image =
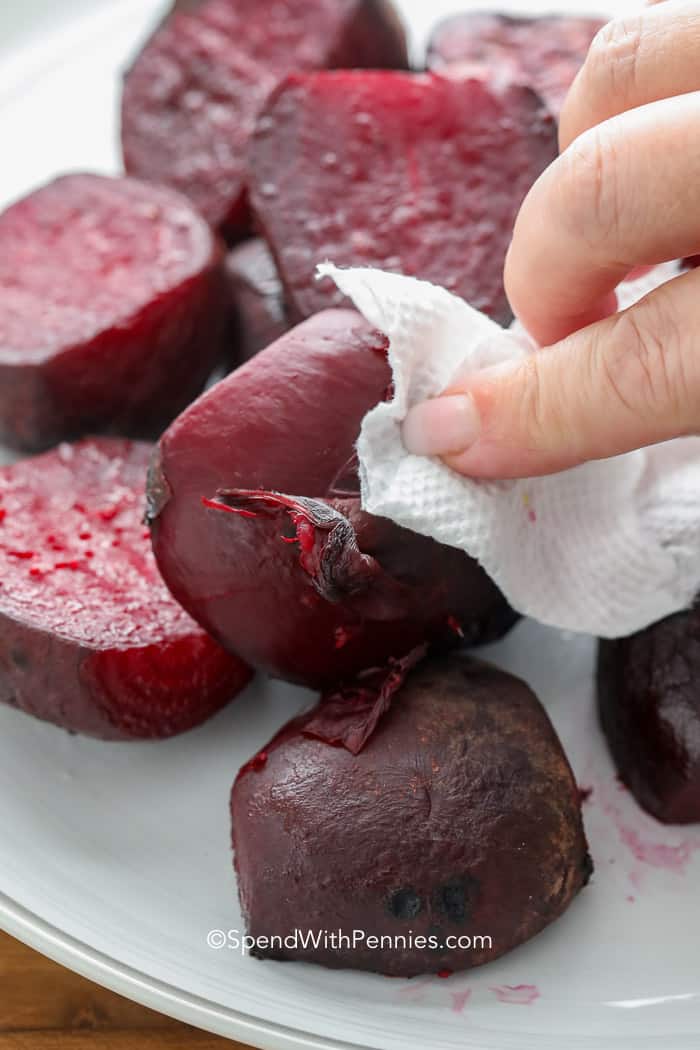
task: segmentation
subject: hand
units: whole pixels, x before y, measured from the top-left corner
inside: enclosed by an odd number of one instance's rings
[[[404,424],[404,443],[415,454],[441,455],[455,470],[472,477],[505,478],[545,474],[700,430],[700,269],[679,276],[624,312],[616,313],[615,287],[632,270],[700,252],[700,2],[665,0],[632,17],[614,21],[599,33],[564,106],[560,127],[561,155],[533,186],[520,211],[505,268],[506,287],[513,309],[543,349],[522,364],[476,375],[458,382],[440,397],[412,408]]]

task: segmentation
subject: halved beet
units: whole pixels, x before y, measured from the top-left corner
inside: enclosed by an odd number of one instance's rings
[[[546,712],[523,681],[456,653],[418,666],[396,665],[325,697],[318,706],[290,722],[240,772],[233,787],[231,805],[235,861],[242,912],[251,937],[273,939],[254,948],[253,955],[406,976],[477,966],[496,958],[537,934],[565,911],[592,873],[573,774]],[[323,940],[323,930],[387,938],[386,942],[330,945]],[[320,944],[293,942],[295,928],[320,936]]]
[[[29,451],[44,448],[66,438],[106,431],[132,437],[155,437],[200,391],[224,350],[227,302],[221,251],[206,223],[181,195],[131,179],[76,174],[62,177],[22,199],[0,215],[0,441]]]
[[[529,187],[557,153],[554,120],[529,88],[476,77],[454,79],[431,75],[372,72],[336,72],[293,76],[273,95],[259,120],[251,151],[251,203],[275,257],[291,311],[300,318],[343,301],[333,282],[314,280],[316,265],[329,259],[338,265],[371,265],[440,283],[502,323],[511,317],[503,285],[503,265],[516,213]]]
[[[598,699],[601,724],[621,779],[630,789],[641,806],[662,822],[680,824],[700,822],[700,607],[669,617],[629,637],[600,643],[598,671]]]
[[[503,633],[515,619],[498,589],[476,563],[462,553],[361,512],[354,449],[364,413],[384,398],[392,378],[386,357],[386,340],[352,310],[325,311],[291,331],[205,394],[170,427],[161,441],[149,484],[154,550],[166,582],[177,599],[215,638],[253,664],[285,679],[313,685],[328,683],[406,652],[425,640],[446,644],[483,641]]]
[[[532,87],[543,97],[554,113],[558,115],[567,93],[586,57],[591,42],[606,20],[593,17],[561,15],[557,16],[523,17],[494,13],[472,12],[451,17],[440,23],[433,32],[428,49],[428,66],[436,71],[462,63],[483,63],[492,71],[509,75]]]
[[[276,0],[273,7],[258,0],[208,0],[177,11],[155,32],[126,75],[122,113],[122,136],[125,164],[128,172],[172,186],[186,194],[213,225],[222,228],[234,238],[250,228],[246,194],[248,142],[260,109],[272,89],[293,70],[333,67],[407,67],[406,34],[388,0]]]
[[[287,315],[284,293],[277,269],[266,242],[261,239],[252,239],[230,251],[226,263],[226,269],[233,313],[233,355],[238,362],[247,360],[279,338],[292,326]]]
[[[198,725],[232,699],[250,680],[250,669],[219,647],[172,599],[158,573],[142,521],[146,467],[152,451],[150,445],[103,438],[66,446],[0,470],[0,701],[69,730],[111,740],[170,736]]]

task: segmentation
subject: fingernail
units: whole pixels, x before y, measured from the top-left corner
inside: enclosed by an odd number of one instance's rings
[[[402,436],[405,448],[411,454],[424,456],[449,454],[463,451],[476,441],[480,432],[480,419],[474,400],[468,393],[443,396],[420,403],[409,410],[402,427]]]

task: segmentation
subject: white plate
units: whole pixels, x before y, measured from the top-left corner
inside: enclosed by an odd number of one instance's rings
[[[584,812],[597,872],[592,883],[563,918],[536,940],[486,968],[450,978],[401,981],[299,965],[263,963],[206,947],[208,930],[241,928],[229,851],[228,792],[237,767],[308,697],[299,690],[256,682],[244,698],[197,732],[163,744],[109,745],[69,736],[9,709],[0,709],[0,926],[71,968],[148,1005],[201,1027],[264,1047],[465,1050],[612,1050],[663,1046],[665,1050],[696,1050],[700,1031],[700,910],[697,905],[700,831],[663,828],[642,814],[617,784],[596,725],[592,703],[593,644],[524,623],[491,653],[498,662],[528,679],[548,706],[581,782],[594,790]],[[61,169],[119,170],[115,136],[119,70],[162,6],[157,0],[24,0],[19,4],[0,5],[0,201],[7,201]],[[419,38],[434,19],[461,4],[416,1],[402,4]],[[533,985],[530,1005],[504,1001],[503,986]]]

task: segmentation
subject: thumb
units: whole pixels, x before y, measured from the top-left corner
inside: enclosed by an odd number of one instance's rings
[[[451,468],[469,477],[494,479],[536,476],[556,472],[592,459],[604,458],[700,430],[700,271],[693,271],[660,287],[629,309],[590,326],[518,364],[497,367],[460,380],[438,397],[411,408],[403,424],[403,440],[408,451],[418,455],[441,456]]]

